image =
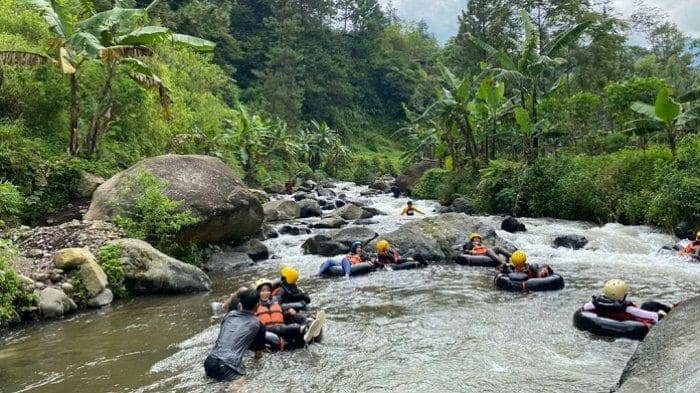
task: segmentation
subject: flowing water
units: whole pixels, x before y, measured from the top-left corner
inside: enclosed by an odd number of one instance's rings
[[[265,242],[276,257],[245,269],[234,277],[215,277],[213,293],[185,296],[140,298],[117,302],[104,310],[82,313],[60,321],[23,326],[0,336],[0,392],[30,391],[35,392],[197,392],[224,391],[227,385],[206,379],[202,364],[218,333],[218,321],[212,320],[210,304],[259,276],[275,277],[282,265],[296,266],[302,273],[299,285],[312,294],[313,308],[326,310],[327,322],[322,343],[292,352],[267,354],[258,363],[247,357],[248,376],[243,391],[312,392],[463,392],[467,391],[518,392],[606,391],[614,385],[638,342],[597,338],[573,328],[571,320],[574,311],[598,292],[607,278],[619,277],[631,283],[633,300],[657,299],[670,302],[700,294],[700,264],[693,264],[671,255],[656,253],[660,246],[674,242],[672,237],[645,226],[599,225],[547,219],[522,219],[529,232],[512,234],[498,230],[499,234],[528,252],[530,261],[550,263],[566,280],[566,289],[556,292],[517,294],[501,292],[492,285],[494,270],[441,263],[422,270],[380,272],[348,280],[310,278],[324,258],[302,254],[300,246],[307,236],[283,236]],[[370,226],[383,234],[419,217],[397,217],[405,199],[382,196],[365,198],[366,203],[387,213]],[[584,250],[553,249],[549,245],[556,235],[578,233],[591,240]],[[437,204],[432,201],[415,202],[428,216]],[[362,188],[349,185],[348,196],[357,197]],[[485,217],[497,228],[501,218]]]

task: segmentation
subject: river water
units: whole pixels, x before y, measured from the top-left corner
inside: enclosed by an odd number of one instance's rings
[[[105,309],[78,314],[60,321],[29,325],[4,333],[0,340],[0,392],[225,392],[226,385],[206,379],[201,365],[218,334],[218,322],[212,319],[210,303],[261,276],[276,277],[281,265],[295,266],[303,273],[298,285],[312,294],[312,308],[325,310],[328,318],[322,343],[292,352],[267,354],[258,363],[247,357],[248,376],[242,392],[316,392],[554,392],[571,391],[604,392],[614,385],[638,343],[632,340],[595,338],[571,326],[574,311],[598,292],[606,279],[618,277],[630,283],[632,300],[656,299],[671,302],[700,294],[700,266],[656,250],[675,239],[648,227],[613,224],[598,226],[580,222],[524,218],[528,233],[497,233],[528,252],[530,261],[551,264],[566,280],[566,289],[557,292],[518,294],[501,292],[492,285],[494,270],[441,263],[422,270],[380,272],[348,280],[310,278],[324,258],[302,254],[300,246],[307,236],[284,236],[264,242],[277,257],[245,269],[234,277],[214,277],[214,290],[208,294],[140,298],[117,302]],[[386,213],[369,226],[384,234],[417,217],[397,217],[406,200],[384,195],[363,200]],[[580,233],[590,240],[585,250],[551,249],[550,244],[555,235]],[[416,201],[416,205],[430,216],[437,203],[433,201]],[[358,198],[362,188],[343,183],[348,196]],[[501,217],[484,217],[499,229]]]

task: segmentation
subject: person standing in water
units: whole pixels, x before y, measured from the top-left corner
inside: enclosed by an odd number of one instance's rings
[[[413,206],[413,202],[409,200],[406,206],[405,206],[400,214],[401,216],[405,215],[412,216],[416,213],[423,215],[425,214]]]
[[[238,305],[237,309],[229,312],[225,315],[222,321],[219,334],[213,349],[204,362],[204,368],[207,376],[221,381],[236,381],[237,386],[243,383],[243,377],[246,373],[243,363],[243,355],[247,349],[255,351],[255,358],[258,359],[261,355],[261,351],[265,349],[265,339],[266,329],[253,312],[259,307],[260,297],[255,290],[246,289],[237,294]],[[227,307],[231,304],[229,300]]]

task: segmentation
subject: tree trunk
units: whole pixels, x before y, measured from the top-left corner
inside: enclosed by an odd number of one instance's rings
[[[532,88],[532,106],[531,110],[532,116],[532,123],[535,127],[538,121],[537,104],[537,82],[533,79]],[[535,156],[537,155],[539,146],[539,138],[535,135],[532,139],[532,149]]]
[[[667,128],[667,132],[668,142],[673,156],[675,159],[676,153],[675,130],[674,128],[675,128],[673,124],[669,124]]]
[[[458,127],[462,133],[465,140],[465,144],[466,150],[470,156],[472,160],[472,165],[474,169],[478,169],[478,153],[473,133],[468,118],[463,118],[458,115],[454,117],[457,122]]]
[[[75,73],[70,75],[71,96],[70,117],[70,129],[69,150],[69,154],[72,156],[76,156],[79,150],[78,144],[79,134],[78,126],[79,118],[78,87],[78,82]]]
[[[103,85],[99,93],[98,100],[92,116],[90,128],[85,141],[85,149],[88,155],[92,156],[95,152],[97,142],[98,134],[104,127],[104,122],[101,127],[101,120],[108,112],[110,108],[111,83],[115,73],[115,64],[110,61],[107,65],[106,77]]]

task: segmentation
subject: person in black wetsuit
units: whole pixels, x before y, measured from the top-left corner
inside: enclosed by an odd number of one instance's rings
[[[289,266],[284,266],[280,272],[280,284],[273,294],[278,298],[283,307],[288,304],[298,304],[299,307],[293,307],[295,308],[304,309],[311,301],[311,297],[297,286],[297,282],[299,277],[299,271]]]
[[[243,355],[247,349],[254,350],[256,359],[260,357],[261,352],[265,347],[265,337],[266,331],[264,326],[253,313],[259,305],[259,294],[253,290],[246,289],[238,292],[238,309],[227,312],[222,321],[219,334],[213,349],[204,362],[204,368],[207,376],[218,380],[225,381],[243,380],[242,376],[246,374],[245,368],[243,364]]]
[[[426,266],[428,265],[427,261],[420,255],[416,255],[412,258],[401,257],[397,250],[390,248],[389,241],[382,239],[376,243],[377,255],[375,262],[376,264],[385,268],[388,270],[400,270],[409,269]]]

